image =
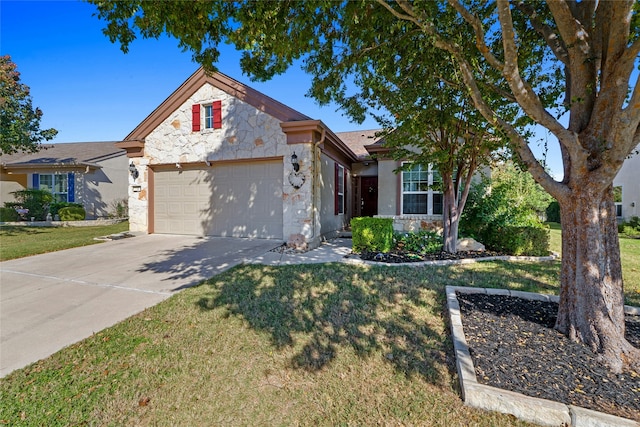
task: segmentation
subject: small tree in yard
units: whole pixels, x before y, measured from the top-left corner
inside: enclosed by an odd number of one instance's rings
[[[40,120],[43,112],[38,108],[33,108],[29,87],[20,82],[20,74],[17,70],[16,64],[12,62],[10,56],[0,56],[0,154],[11,154],[19,151],[32,152],[39,151],[41,141],[53,139],[58,132],[54,129],[40,129]]]
[[[156,37],[165,32],[179,39],[181,47],[193,51],[195,59],[211,70],[219,55],[218,44],[227,40],[246,52],[241,62],[244,70],[263,80],[283,71],[295,60],[305,56],[308,71],[315,72],[312,93],[321,100],[341,98],[358,102],[348,95],[348,88],[340,84],[323,88],[323,81],[353,81],[362,89],[368,82],[359,80],[363,67],[393,67],[401,49],[403,59],[410,54],[414,65],[403,72],[405,76],[420,75],[420,67],[448,66],[453,61],[475,107],[489,123],[508,136],[510,145],[537,182],[560,203],[563,228],[562,271],[557,329],[575,340],[586,344],[617,372],[629,367],[640,370],[640,351],[625,339],[622,273],[612,183],[623,162],[640,142],[640,88],[634,73],[640,51],[640,3],[632,0],[527,2],[518,0],[452,0],[413,2],[405,0],[349,1],[215,2],[157,2],[89,0],[98,6],[98,17],[108,20],[107,35],[126,49],[138,30],[145,37]],[[523,115],[548,130],[559,140],[565,175],[560,182],[550,176],[534,155],[522,130],[511,119]],[[340,51],[357,45],[362,40],[358,62],[362,67],[334,67]],[[494,106],[495,98],[505,101],[516,112]],[[383,55],[374,63],[366,63],[379,48]],[[567,113],[567,126],[556,118],[561,112]],[[564,92],[564,103],[557,95],[559,88]],[[433,56],[434,49],[448,53]]]

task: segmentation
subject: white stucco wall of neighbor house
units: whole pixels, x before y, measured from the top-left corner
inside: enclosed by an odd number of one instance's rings
[[[289,176],[291,169],[290,157],[294,152],[298,158],[302,172],[309,178],[313,164],[311,153],[311,144],[287,145],[287,138],[280,125],[279,120],[209,84],[205,84],[145,138],[144,157],[133,160],[139,167],[140,176],[134,183],[131,177],[129,191],[130,227],[133,231],[148,232],[148,175],[147,166],[194,163],[215,162],[223,161],[244,160],[248,161],[269,158],[283,158],[283,235],[286,240],[292,234],[302,234],[308,238],[312,237],[313,229],[312,224],[313,218],[311,206],[311,188],[312,180],[308,179],[298,190],[290,184]],[[196,104],[205,105],[214,101],[222,101],[222,129],[203,129],[197,132],[192,132],[192,106]]]
[[[635,154],[631,157],[626,159],[621,169],[615,178],[613,183],[614,187],[622,187],[622,201],[620,201],[622,214],[621,219],[627,221],[634,216],[640,216],[640,154]],[[640,151],[640,145],[635,149]]]

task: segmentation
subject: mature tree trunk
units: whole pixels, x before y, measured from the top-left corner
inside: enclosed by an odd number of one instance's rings
[[[443,248],[444,252],[457,253],[457,248],[458,228],[460,216],[460,212],[458,208],[458,202],[456,195],[452,177],[442,173],[443,183]]]
[[[582,186],[560,201],[562,229],[562,267],[560,301],[556,329],[565,334],[572,340],[586,343],[613,371],[620,372],[625,366],[636,369],[640,368],[640,350],[634,347],[625,339],[624,300],[620,255],[612,185],[604,191],[592,190],[588,182],[583,182]]]

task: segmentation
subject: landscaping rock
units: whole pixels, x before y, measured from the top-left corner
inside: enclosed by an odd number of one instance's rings
[[[481,243],[472,238],[465,238],[457,240],[457,251],[466,251],[481,252],[486,250],[485,246]]]

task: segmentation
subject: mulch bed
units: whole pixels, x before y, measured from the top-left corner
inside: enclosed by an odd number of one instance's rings
[[[478,382],[530,396],[556,401],[640,421],[640,374],[632,371],[614,374],[599,362],[588,347],[572,342],[565,336],[553,329],[558,308],[556,303],[527,300],[515,297],[494,295],[457,293],[465,336],[470,348]],[[626,320],[627,339],[636,347],[640,347],[640,317],[627,315]]]
[[[385,263],[406,263],[428,261],[451,260],[459,260],[473,258],[482,258],[496,256],[501,256],[506,254],[490,251],[462,251],[455,253],[445,252],[443,251],[424,255],[407,252],[396,252],[384,253],[363,251],[359,255],[362,260],[375,261]]]

